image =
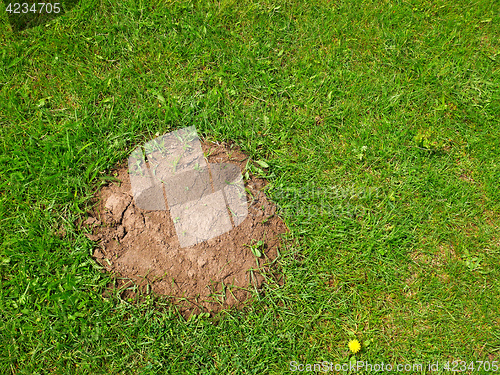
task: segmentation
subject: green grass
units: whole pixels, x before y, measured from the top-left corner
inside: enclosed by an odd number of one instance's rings
[[[500,3],[464,0],[215,2],[105,1],[81,0],[73,9],[47,24],[13,34],[4,13],[0,27],[0,276],[0,374],[282,374],[290,371],[290,362],[344,364],[351,360],[346,344],[353,338],[370,342],[355,359],[372,363],[421,363],[453,361],[500,361],[500,187],[500,66]],[[89,257],[94,244],[80,231],[78,221],[86,218],[92,194],[109,176],[109,169],[139,145],[159,134],[195,124],[201,135],[220,140],[234,140],[255,159],[269,163],[270,195],[280,206],[295,243],[278,262],[287,282],[282,286],[270,284],[245,311],[232,311],[210,318],[203,316],[185,322],[165,299],[148,297],[136,303],[100,296],[110,280]],[[56,234],[62,227],[67,232],[63,240]]]

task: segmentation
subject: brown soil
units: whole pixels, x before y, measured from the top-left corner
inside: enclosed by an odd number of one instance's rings
[[[151,292],[172,297],[184,315],[206,311],[216,312],[234,306],[240,306],[250,296],[249,289],[260,289],[264,278],[259,274],[259,269],[267,271],[271,262],[277,258],[277,249],[281,242],[279,234],[287,232],[286,226],[276,214],[276,207],[267,199],[263,190],[268,182],[251,175],[245,186],[251,195],[247,191],[248,215],[243,222],[228,232],[192,246],[181,248],[168,207],[166,211],[147,211],[137,207],[132,195],[126,160],[113,172],[118,180],[103,187],[96,195],[95,209],[84,223],[84,227],[91,228],[92,233],[86,236],[99,243],[93,254],[98,263],[108,271],[114,274],[117,286],[121,288],[121,298],[130,298],[140,293]],[[202,147],[209,163],[231,163],[238,166],[244,176],[247,157],[236,145],[218,144],[201,141]],[[263,240],[262,257],[256,258],[248,245],[259,241]]]

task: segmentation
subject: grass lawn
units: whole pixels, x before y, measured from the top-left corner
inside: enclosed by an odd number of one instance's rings
[[[0,30],[0,374],[268,374],[299,373],[299,366],[324,362],[345,366],[352,361],[399,364],[439,363],[439,374],[446,362],[463,361],[467,372],[478,373],[479,361],[500,362],[500,7],[499,1],[432,0],[228,1],[106,1],[82,0],[68,12],[46,24],[13,33],[3,9]],[[94,243],[87,239],[77,223],[88,215],[91,194],[111,177],[108,170],[157,133],[161,134],[194,124],[201,136],[216,140],[233,140],[255,159],[268,162],[269,195],[281,208],[293,242],[278,263],[287,281],[282,286],[269,283],[245,311],[230,311],[215,317],[197,316],[185,321],[165,299],[148,296],[135,303],[101,295],[110,280],[90,256]],[[354,357],[347,343],[356,337],[364,346]]]

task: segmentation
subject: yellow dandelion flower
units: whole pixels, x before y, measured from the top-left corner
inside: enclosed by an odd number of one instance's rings
[[[348,344],[349,349],[354,353],[356,353],[360,351],[361,347],[361,345],[359,341],[357,340],[351,340]]]

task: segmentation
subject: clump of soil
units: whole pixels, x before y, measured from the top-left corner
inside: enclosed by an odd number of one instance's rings
[[[121,298],[131,298],[138,291],[145,293],[150,292],[173,297],[184,313],[208,311],[216,312],[235,305],[239,305],[249,297],[249,288],[260,288],[263,280],[258,269],[267,270],[269,265],[277,256],[277,249],[280,244],[280,234],[287,232],[286,226],[277,215],[275,205],[267,199],[263,190],[267,184],[265,180],[251,176],[245,184],[247,192],[248,215],[243,222],[228,232],[192,246],[181,248],[168,207],[166,211],[147,211],[137,207],[132,195],[126,160],[114,173],[119,181],[106,185],[97,193],[95,210],[83,225],[93,230],[87,237],[99,243],[93,254],[98,263],[117,276],[118,286],[124,290]],[[201,141],[201,145],[209,163],[231,163],[238,166],[244,176],[248,157],[235,145],[209,143]],[[258,241],[264,241],[257,251],[252,252],[251,245],[256,245]]]

